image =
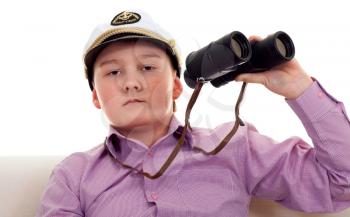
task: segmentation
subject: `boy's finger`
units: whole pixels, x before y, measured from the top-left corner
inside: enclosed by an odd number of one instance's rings
[[[237,81],[243,81],[249,83],[254,83],[265,84],[265,76],[264,76],[260,73],[246,73],[238,75],[235,79]]]
[[[262,37],[255,35],[251,35],[253,36],[249,36],[249,41],[258,41],[262,40]]]

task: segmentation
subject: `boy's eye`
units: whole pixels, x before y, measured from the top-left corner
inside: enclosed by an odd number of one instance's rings
[[[121,72],[118,70],[114,70],[110,72],[109,73],[109,74],[113,75],[117,75]]]
[[[144,65],[142,69],[142,70],[147,71],[153,70],[156,68],[150,65]]]

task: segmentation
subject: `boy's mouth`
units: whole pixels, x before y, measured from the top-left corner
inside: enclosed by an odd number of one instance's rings
[[[144,102],[143,100],[137,99],[130,99],[126,101],[123,105],[124,106],[130,104]]]

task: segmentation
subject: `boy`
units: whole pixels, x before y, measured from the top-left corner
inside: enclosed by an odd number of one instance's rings
[[[194,151],[195,146],[210,151],[215,147],[232,127],[233,123],[225,123],[214,129],[193,128],[186,133],[183,146],[167,170],[158,177],[153,177],[160,169],[177,143],[183,128],[178,120],[174,117],[175,101],[183,91],[180,81],[180,62],[175,43],[167,33],[152,21],[148,15],[142,12],[124,12],[116,15],[110,23],[99,26],[94,30],[88,43],[84,58],[86,73],[92,93],[93,104],[105,113],[110,123],[110,130],[104,143],[87,152],[73,154],[57,165],[52,174],[38,210],[37,216],[90,216],[98,217],[195,216],[231,216],[244,217],[248,215],[248,209],[251,196],[275,200],[290,208],[310,212],[331,212],[338,211],[350,206],[350,163],[347,159],[350,153],[350,125],[342,104],[333,98],[313,79],[306,74],[295,60],[284,64],[262,73],[241,75],[235,80],[263,84],[272,92],[282,95],[303,123],[316,148],[312,148],[299,138],[294,137],[278,143],[267,137],[259,134],[253,126],[248,124],[239,128],[236,134],[220,152],[213,156]]]

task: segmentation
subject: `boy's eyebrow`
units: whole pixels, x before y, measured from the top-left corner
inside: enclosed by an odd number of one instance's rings
[[[116,63],[120,62],[116,59],[110,59],[105,61],[104,61],[99,64],[98,63],[98,67],[101,67],[108,64],[112,63]]]
[[[139,56],[146,58],[161,58],[161,56],[155,53],[144,53],[146,54],[142,54]]]

